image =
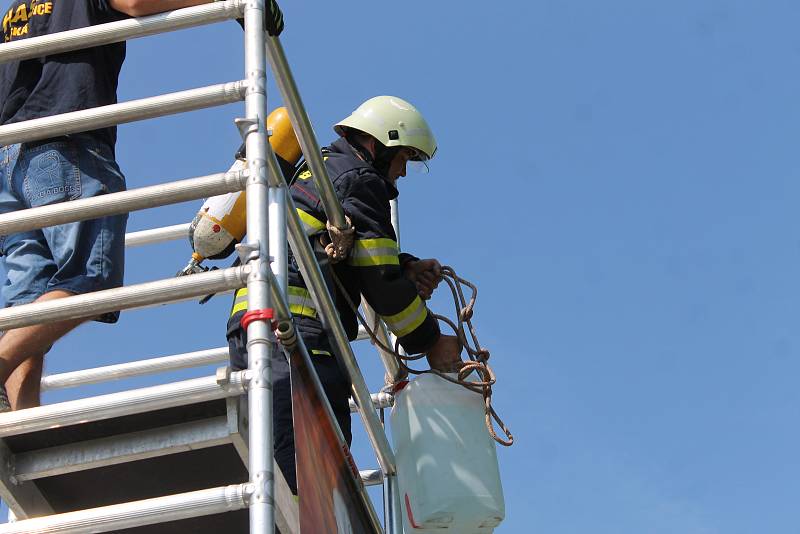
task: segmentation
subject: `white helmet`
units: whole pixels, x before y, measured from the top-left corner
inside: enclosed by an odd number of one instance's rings
[[[437,149],[436,141],[430,128],[421,113],[412,105],[401,98],[390,96],[377,96],[366,101],[357,108],[351,115],[338,123],[334,127],[335,132],[340,135],[345,136],[345,128],[351,128],[369,134],[388,147],[409,147],[415,149],[418,155],[415,159],[425,161],[433,158]]]

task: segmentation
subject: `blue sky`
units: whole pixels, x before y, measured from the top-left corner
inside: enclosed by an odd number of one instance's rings
[[[371,95],[396,93],[426,113],[441,146],[428,175],[412,175],[400,181],[403,248],[420,256],[438,258],[480,286],[475,323],[481,340],[491,350],[498,379],[494,403],[518,439],[514,448],[498,450],[508,513],[499,533],[598,534],[790,533],[800,524],[800,434],[796,428],[800,342],[797,326],[800,241],[797,230],[799,94],[800,8],[790,1],[543,1],[494,4],[410,1],[390,4],[357,0],[329,6],[298,0],[286,4],[285,47],[321,143],[334,139],[330,126]],[[49,373],[221,346],[229,297],[218,297],[202,308],[193,303],[126,313],[118,326],[86,325],[57,345],[48,358]],[[226,170],[240,141],[231,120],[244,112],[239,104],[120,128],[118,156],[131,188]],[[120,88],[121,101],[242,78],[241,29],[231,23],[130,42]],[[168,277],[185,264],[190,248],[182,242],[129,251],[127,283]],[[131,215],[130,231],[190,221],[200,201]],[[356,347],[371,389],[381,386],[380,364],[369,345]],[[362,434],[353,446],[361,469],[377,465]],[[446,299],[436,298],[432,307],[450,313]],[[77,395],[77,391],[48,395],[48,402]],[[88,388],[88,393],[106,392],[117,385]],[[271,107],[280,101],[271,83]]]

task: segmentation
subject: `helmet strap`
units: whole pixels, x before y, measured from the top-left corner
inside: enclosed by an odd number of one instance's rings
[[[375,155],[373,156],[367,148],[362,145],[359,139],[359,135],[346,135],[345,139],[362,158],[366,162],[372,165],[382,177],[388,177],[388,173],[392,160],[400,149],[400,147],[387,147],[382,143],[374,138],[374,147]],[[360,135],[369,135],[365,134],[359,132]]]
[[[376,154],[373,165],[382,177],[388,177],[388,174],[391,163],[395,156],[399,151],[401,147],[387,147],[380,142],[376,142]]]
[[[367,148],[362,145],[358,138],[360,136],[348,131],[346,136],[344,136],[348,143],[359,155],[364,161],[370,164],[374,164],[374,157]]]

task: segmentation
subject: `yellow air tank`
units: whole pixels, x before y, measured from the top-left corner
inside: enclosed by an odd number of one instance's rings
[[[204,259],[221,259],[230,255],[246,233],[246,195],[244,190],[208,198],[197,213],[190,225],[189,237],[193,250],[191,261],[178,275],[184,275],[206,270],[199,266]],[[267,128],[272,131],[269,142],[278,159],[282,169],[293,169],[302,154],[300,146],[291,124],[286,108],[280,107],[272,111],[267,118]],[[239,159],[231,167],[230,171],[243,170],[246,166],[246,161]]]

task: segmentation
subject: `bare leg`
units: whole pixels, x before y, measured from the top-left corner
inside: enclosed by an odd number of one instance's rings
[[[7,393],[13,410],[17,410],[39,406],[41,404],[40,397],[40,386],[44,360],[44,355],[31,357],[23,361],[13,372],[6,382]]]
[[[33,398],[38,406],[38,394],[42,363],[45,355],[54,342],[87,319],[75,319],[49,324],[42,324],[19,328],[7,331],[0,339],[0,383],[7,383],[10,403],[14,407],[28,407]],[[41,302],[71,296],[72,293],[61,290],[54,290],[39,297],[35,302]],[[14,378],[8,382],[13,372]],[[19,373],[14,372],[21,366]],[[30,383],[35,380],[35,384]]]

